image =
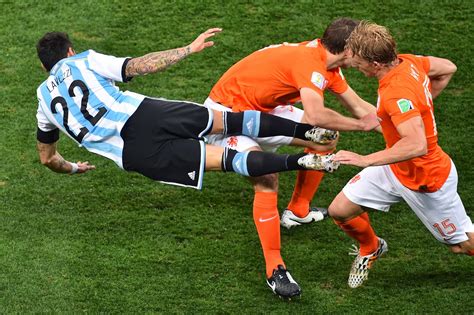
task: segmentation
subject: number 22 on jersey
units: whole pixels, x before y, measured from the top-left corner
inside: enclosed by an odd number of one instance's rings
[[[74,80],[68,88],[68,92],[69,96],[74,97],[76,96],[75,92],[75,88],[78,87],[82,93],[82,97],[81,101],[80,110],[84,118],[88,120],[94,127],[107,111],[105,107],[99,107],[96,115],[92,116],[87,109],[88,102],[89,98],[89,90],[83,81],[79,80]],[[67,102],[65,98],[61,96],[56,96],[51,102],[50,107],[53,114],[58,114],[56,107],[57,103],[61,105],[63,112],[63,125],[68,134],[78,142],[81,143],[85,135],[89,133],[89,129],[85,127],[81,127],[77,135],[71,130],[68,124],[69,110]]]

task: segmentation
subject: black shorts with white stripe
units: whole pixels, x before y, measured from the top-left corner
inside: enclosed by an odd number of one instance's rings
[[[124,141],[123,158],[124,170],[137,172],[150,178],[164,183],[201,189],[205,163],[205,145],[202,138],[212,129],[212,111],[202,106],[192,103],[185,102],[145,98],[134,114],[130,117],[121,131],[121,135]]]

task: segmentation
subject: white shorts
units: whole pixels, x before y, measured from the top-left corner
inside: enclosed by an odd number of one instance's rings
[[[207,143],[223,147],[227,147],[241,152],[257,146],[261,147],[263,151],[275,152],[281,145],[289,145],[293,139],[292,137],[280,136],[257,138],[253,138],[245,136],[229,136],[214,134],[207,136],[206,135]],[[289,105],[285,105],[283,106],[278,106],[268,113],[270,114],[292,120],[300,123],[303,117],[304,111],[296,107]],[[212,99],[207,98],[203,105],[209,108],[222,111],[231,111],[231,109],[213,101]]]
[[[403,186],[395,176],[388,165],[371,167],[366,168],[350,180],[343,189],[343,192],[350,201],[361,206],[382,211],[388,211],[391,205],[404,199],[410,207],[427,228],[438,241],[448,244],[457,244],[468,239],[466,232],[474,232],[474,227],[471,220],[467,214],[457,191],[458,175],[454,164],[451,160],[451,170],[447,180],[439,191],[431,193],[424,193],[413,191]]]

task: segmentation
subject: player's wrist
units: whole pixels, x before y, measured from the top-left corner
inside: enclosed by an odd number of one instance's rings
[[[184,47],[185,52],[186,56],[191,54],[195,52],[195,49],[193,49],[192,44],[192,43]]]
[[[76,163],[70,162],[71,168],[70,172],[68,173],[70,174],[74,174],[78,172],[79,168],[78,164]]]

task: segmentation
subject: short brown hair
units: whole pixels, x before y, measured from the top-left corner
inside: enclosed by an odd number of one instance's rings
[[[331,23],[326,29],[321,39],[321,42],[326,49],[333,54],[338,54],[343,52],[345,48],[346,42],[351,33],[359,23],[359,21],[354,19],[348,18],[340,18],[331,22]]]
[[[386,27],[378,25],[369,21],[361,21],[348,38],[346,48],[350,49],[354,55],[358,56],[369,62],[377,62],[383,64],[388,64],[395,60],[397,57],[396,43],[389,31]]]

